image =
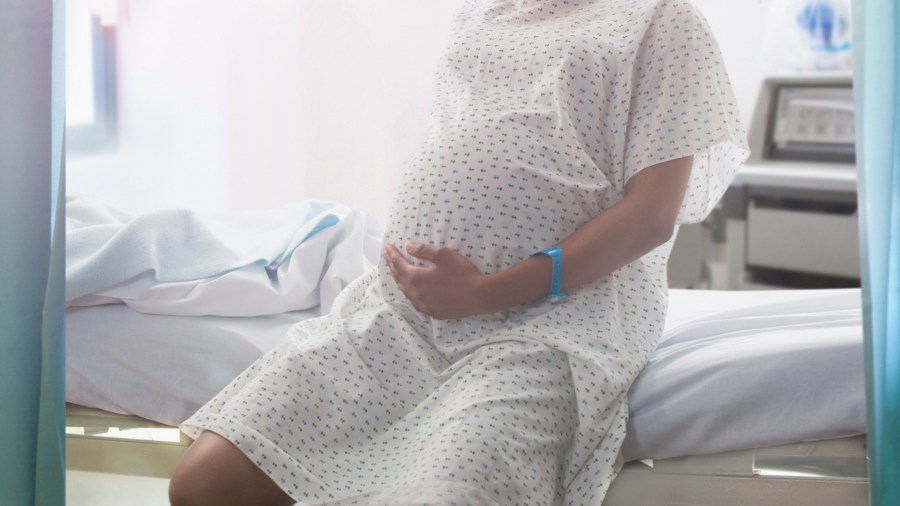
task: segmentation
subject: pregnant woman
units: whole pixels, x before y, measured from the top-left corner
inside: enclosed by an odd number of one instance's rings
[[[719,51],[706,22],[688,0],[466,0],[455,17],[450,42],[439,65],[436,95],[425,144],[407,169],[393,207],[379,267],[344,289],[328,315],[296,324],[280,346],[260,359],[181,426],[195,440],[177,469],[169,490],[173,504],[512,505],[599,504],[621,464],[619,449],[624,439],[627,413],[626,392],[661,337],[667,302],[666,265],[676,225],[701,220],[716,203],[747,154],[738,111]]]

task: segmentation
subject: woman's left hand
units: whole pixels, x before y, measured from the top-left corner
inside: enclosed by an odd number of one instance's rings
[[[476,266],[463,256],[447,247],[409,243],[405,249],[411,256],[435,264],[428,267],[418,267],[404,257],[397,247],[392,244],[385,245],[383,255],[390,272],[401,290],[417,310],[438,319],[453,319],[493,312],[489,308],[483,292],[488,277],[479,272]]]

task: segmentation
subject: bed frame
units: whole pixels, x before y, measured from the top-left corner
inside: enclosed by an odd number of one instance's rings
[[[742,505],[791,506],[868,506],[868,481],[866,475],[865,436],[844,438],[660,460],[627,462],[611,486],[602,506],[738,506]],[[68,403],[67,408],[66,469],[165,478],[169,478],[181,456],[190,444],[190,439],[176,429],[131,415],[121,415]],[[165,437],[120,434],[130,429],[154,429]]]
[[[162,478],[170,478],[179,460],[192,441],[177,429],[135,416],[118,414],[72,404],[66,404],[66,469]],[[120,431],[136,431],[145,434],[131,435]]]
[[[852,437],[733,451],[705,455],[681,457],[653,461],[651,468],[647,463],[635,461],[627,463],[609,489],[603,506],[732,506],[747,505],[788,506],[868,506],[865,435]]]

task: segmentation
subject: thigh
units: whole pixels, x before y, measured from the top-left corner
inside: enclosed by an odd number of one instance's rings
[[[440,405],[428,406],[433,414],[420,430],[429,434],[415,457],[422,465],[410,474],[418,478],[464,483],[480,487],[498,504],[553,504],[561,486],[561,464],[570,446],[577,422],[577,403],[566,355],[541,344],[509,341],[485,346],[472,354],[464,367],[451,377],[434,398]]]
[[[170,499],[173,506],[211,504],[224,505],[252,504],[265,505],[287,505],[294,504],[293,500],[268,476],[227,439],[211,431],[204,431],[188,449],[176,468],[170,484]]]

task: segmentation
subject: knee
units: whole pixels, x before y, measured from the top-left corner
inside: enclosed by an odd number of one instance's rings
[[[218,506],[256,504],[274,505],[293,504],[293,500],[237,448],[224,438],[212,432],[203,432],[188,449],[176,468],[169,485],[169,498],[172,506],[214,505]]]
[[[208,490],[205,490],[204,483],[204,476],[196,471],[196,466],[189,462],[182,461],[178,466],[170,481],[168,491],[169,501],[172,506],[189,506],[209,504]]]
[[[178,464],[170,480],[168,492],[170,502],[172,506],[185,506],[214,504],[214,499],[218,485],[214,482],[216,478],[215,459],[217,452],[216,447],[220,445],[218,439],[204,432],[187,450]]]

